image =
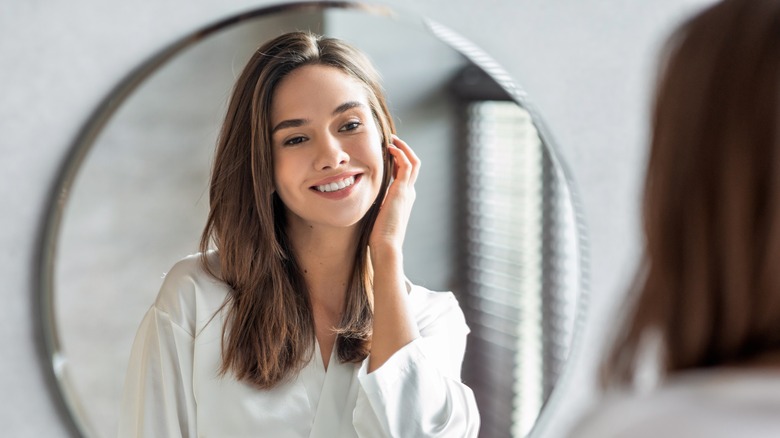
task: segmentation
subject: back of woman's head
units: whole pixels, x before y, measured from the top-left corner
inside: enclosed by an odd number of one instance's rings
[[[604,370],[607,381],[629,381],[632,377],[641,339],[648,329],[658,329],[664,348],[663,369],[667,372],[748,361],[764,352],[780,349],[780,131],[780,0],[727,0],[714,5],[687,22],[673,35],[661,70],[653,117],[653,129],[643,206],[646,243],[645,259],[637,281],[638,296]]]

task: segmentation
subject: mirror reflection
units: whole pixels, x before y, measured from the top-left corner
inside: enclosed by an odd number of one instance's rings
[[[343,39],[367,53],[381,74],[399,135],[410,144],[424,164],[416,185],[417,198],[404,243],[405,274],[415,283],[433,290],[452,290],[458,298],[471,327],[462,380],[474,390],[482,419],[481,437],[525,436],[531,429],[566,362],[580,289],[580,250],[570,188],[549,146],[540,135],[538,121],[470,60],[420,26],[397,19],[353,10],[321,8],[274,13],[234,24],[183,50],[139,85],[107,123],[90,148],[70,189],[56,246],[53,302],[65,373],[63,380],[71,407],[87,436],[115,436],[123,381],[131,346],[139,323],[158,292],[166,270],[185,255],[196,252],[208,210],[208,178],[217,135],[230,89],[243,65],[259,44],[289,30],[307,30]]]

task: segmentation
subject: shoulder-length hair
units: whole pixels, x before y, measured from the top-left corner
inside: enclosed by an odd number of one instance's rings
[[[634,379],[643,336],[651,329],[660,335],[662,350],[661,370],[664,375],[689,369],[747,362],[771,350],[780,350],[780,0],[727,0],[710,7],[684,24],[670,39],[660,73],[654,110],[652,138],[643,199],[645,254],[635,285],[637,296],[602,370],[602,384],[629,383]]]
[[[336,68],[364,84],[370,108],[380,130],[383,156],[387,156],[386,146],[395,130],[377,72],[364,55],[342,41],[301,31],[282,35],[266,43],[254,53],[235,84],[218,140],[210,185],[210,211],[200,244],[204,268],[209,269],[204,256],[212,241],[218,252],[220,265],[219,278],[230,286],[233,292],[225,304],[227,315],[223,332],[221,374],[232,372],[236,378],[263,389],[271,388],[297,373],[311,358],[315,336],[312,311],[307,288],[286,232],[285,209],[274,189],[274,172],[271,143],[271,108],[276,86],[290,73],[301,66],[317,64]],[[360,222],[358,244],[355,250],[353,272],[348,286],[343,316],[336,330],[338,358],[343,362],[360,362],[368,356],[373,323],[371,295],[372,277],[367,251],[368,239],[381,202],[375,202]],[[383,199],[391,174],[389,160],[385,159],[383,182],[377,200]]]

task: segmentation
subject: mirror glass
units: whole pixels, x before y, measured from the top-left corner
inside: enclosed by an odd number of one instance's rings
[[[483,437],[524,436],[529,433],[563,369],[570,347],[582,293],[582,248],[570,184],[538,119],[524,97],[488,59],[462,39],[430,21],[399,16],[385,9],[311,4],[270,9],[229,20],[190,37],[148,74],[131,76],[120,87],[133,92],[114,94],[87,127],[98,134],[84,136],[74,145],[73,156],[58,184],[50,235],[42,250],[50,259],[49,285],[42,288],[41,313],[62,397],[81,434],[92,437],[115,437],[120,397],[130,349],[138,324],[154,299],[167,269],[184,256],[195,252],[208,210],[208,177],[215,142],[232,83],[251,53],[263,42],[283,32],[307,29],[346,40],[366,52],[382,75],[399,134],[416,151],[423,164],[417,184],[417,199],[404,246],[406,274],[412,281],[433,290],[452,290],[457,294],[472,329],[462,378],[476,393],[481,412]]]

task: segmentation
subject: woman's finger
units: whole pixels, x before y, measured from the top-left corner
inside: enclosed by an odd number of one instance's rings
[[[414,184],[416,180],[419,173],[419,169],[421,165],[421,161],[408,144],[395,135],[393,135],[393,144],[401,150],[404,154],[409,162],[411,166],[411,172],[409,180],[409,184]]]
[[[408,182],[411,175],[411,164],[400,149],[393,145],[389,145],[388,149],[394,162],[394,178],[392,185],[399,187],[401,186],[408,186]]]
[[[407,143],[396,135],[392,134],[393,144],[394,144],[405,152],[413,164],[419,164],[420,162],[418,157]]]
[[[412,165],[409,159],[401,149],[390,143],[388,150],[395,160],[395,180],[400,183],[408,184],[412,173]]]

